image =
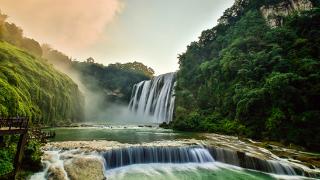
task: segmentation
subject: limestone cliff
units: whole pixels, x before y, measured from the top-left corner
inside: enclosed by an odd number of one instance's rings
[[[263,16],[266,20],[269,26],[274,27],[281,26],[283,23],[283,17],[284,17],[292,13],[297,12],[313,9],[313,5],[311,1],[309,0],[286,0],[274,5],[265,5],[260,8],[260,10]]]

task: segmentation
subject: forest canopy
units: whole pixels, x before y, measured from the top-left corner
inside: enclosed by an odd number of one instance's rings
[[[172,124],[175,129],[197,131],[205,131],[245,136],[257,139],[266,139],[298,144],[314,150],[320,149],[320,49],[320,10],[315,2],[315,9],[292,14],[283,18],[283,24],[272,29],[261,14],[260,7],[269,2],[261,1],[239,1],[235,5],[226,11],[216,27],[202,32],[198,42],[193,42],[188,46],[187,51],[179,56],[180,69],[177,76],[175,119]]]

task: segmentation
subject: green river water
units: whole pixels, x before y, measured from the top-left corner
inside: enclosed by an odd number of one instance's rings
[[[214,179],[222,180],[226,179],[245,180],[253,180],[284,179],[309,179],[304,177],[294,176],[290,176],[270,174],[252,170],[245,169],[217,162],[211,162],[207,163],[196,163],[174,164],[159,163],[141,164],[135,164],[112,169],[106,169],[104,172],[108,180],[187,180],[216,180]],[[202,140],[204,137],[196,133],[188,133],[176,132],[159,128],[137,127],[102,127],[90,127],[68,128],[55,128],[45,129],[45,131],[50,131],[54,130],[56,134],[55,138],[50,139],[51,142],[74,141],[88,141],[97,140],[116,141],[121,143],[138,144],[148,143],[158,141],[173,141],[181,139],[192,139]],[[45,173],[39,173],[30,178],[34,180],[43,179],[47,179]]]

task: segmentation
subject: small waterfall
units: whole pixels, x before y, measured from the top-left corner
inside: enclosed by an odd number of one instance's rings
[[[175,73],[168,73],[153,78],[152,80],[144,81],[135,84],[132,92],[132,96],[128,107],[131,111],[136,112],[138,116],[146,117],[150,116],[155,119],[156,123],[169,122],[172,120],[173,116],[174,105],[175,97],[173,96],[174,92],[175,80]]]
[[[259,159],[254,157],[248,156],[245,155],[241,162],[240,166],[245,168],[257,170],[270,173],[286,175],[297,175],[297,174],[301,175],[305,175],[303,171],[300,169],[293,167],[286,163],[278,161],[272,160],[267,160]]]
[[[144,172],[144,167],[146,172],[151,167],[166,167],[186,168],[188,172],[190,167],[195,168],[202,167],[211,169],[224,168],[240,171],[246,173],[248,169],[280,175],[284,175],[285,179],[305,179],[300,176],[320,178],[318,171],[308,171],[298,166],[278,160],[265,160],[250,156],[243,152],[235,151],[208,146],[202,146],[196,145],[194,146],[135,146],[112,149],[100,153],[92,152],[84,152],[77,150],[46,150],[42,160],[45,166],[42,172],[37,173],[31,176],[30,180],[61,179],[103,179],[103,177],[109,178],[110,173],[120,171],[121,176],[125,173],[131,174],[131,168],[137,168],[139,172]],[[117,168],[137,164],[137,166],[129,166],[130,171],[126,171],[127,168]],[[241,167],[247,169],[236,168],[235,166]],[[143,169],[139,169],[139,167],[143,167]],[[231,166],[226,164],[231,164]]]
[[[158,163],[199,163],[212,162],[216,161],[237,166],[244,168],[282,175],[309,175],[305,174],[299,169],[283,162],[271,160],[265,160],[249,156],[242,152],[233,151],[221,148],[205,147],[200,146],[178,147],[164,147],[160,146],[152,147],[136,146],[138,147],[132,147],[117,149],[113,149],[106,152],[101,155],[105,158],[106,164],[106,168],[109,169],[135,164]]]
[[[104,153],[104,157],[106,161],[106,168],[114,168],[133,164],[156,163],[188,163],[192,162],[197,163],[210,162],[214,162],[214,160],[207,149],[196,147],[131,147],[127,148],[119,149],[114,149]]]
[[[249,156],[242,152],[229,150],[228,149],[218,148],[212,148],[208,147],[207,149],[208,149],[210,153],[216,161],[222,162],[224,163],[233,165],[238,166],[249,169],[257,170],[269,173],[279,174],[284,175],[296,175],[298,172],[301,176],[302,174],[301,170],[291,167],[290,165],[283,162],[272,160],[265,160],[250,156]]]
[[[210,153],[216,161],[217,161],[233,165],[238,166],[240,166],[239,158],[238,157],[237,152],[226,149],[220,148],[208,148]]]

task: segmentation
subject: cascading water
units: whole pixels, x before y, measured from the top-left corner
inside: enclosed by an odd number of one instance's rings
[[[174,96],[175,77],[175,73],[168,73],[153,78],[152,80],[145,81],[135,84],[132,92],[132,96],[129,105],[129,109],[134,112],[136,112],[138,116],[147,117],[152,117],[156,123],[170,122],[172,120],[173,114],[175,97]]]
[[[241,167],[249,169],[257,170],[269,173],[280,174],[285,175],[289,175],[304,174],[300,169],[295,169],[289,165],[282,162],[275,161],[269,160],[262,160],[254,157],[248,156],[244,153],[229,150],[220,148],[204,147],[199,146],[179,147],[147,147],[132,147],[116,149],[113,149],[104,153],[103,156],[106,162],[106,168],[109,169],[135,164],[158,163],[201,163],[214,162],[216,161]]]
[[[106,160],[106,168],[112,168],[121,167],[127,165],[135,164],[152,163],[187,163],[191,162],[198,163],[210,162],[214,162],[214,160],[207,149],[195,147],[128,147],[130,148],[117,149],[111,150],[103,154]]]
[[[249,169],[257,170],[269,173],[288,175],[296,175],[297,173],[302,174],[304,173],[300,170],[296,168],[296,169],[291,166],[290,165],[283,162],[271,160],[265,160],[246,155],[246,153],[233,151],[231,150],[221,148],[217,148],[207,147],[208,150],[215,160],[221,162]]]

